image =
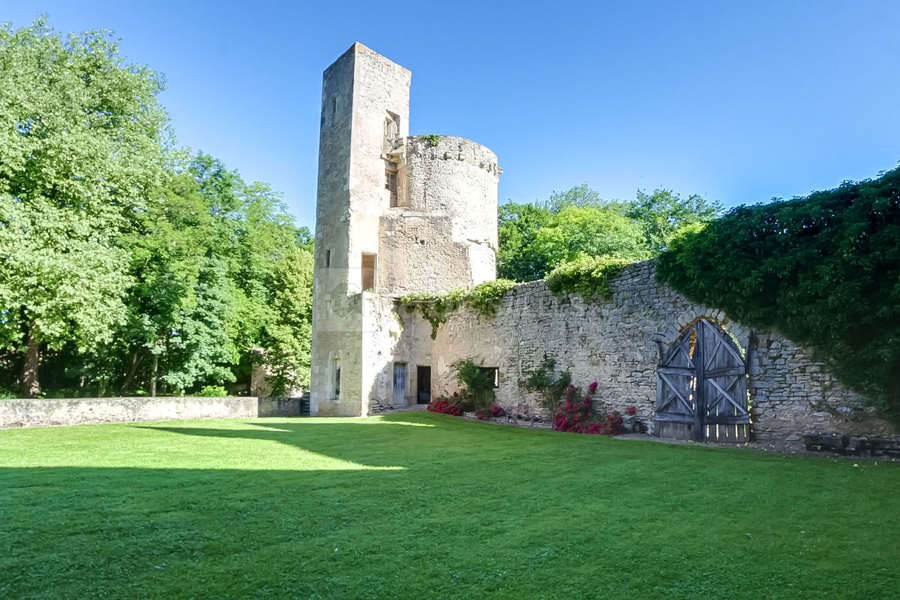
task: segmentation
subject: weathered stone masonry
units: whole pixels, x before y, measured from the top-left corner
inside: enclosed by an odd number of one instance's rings
[[[891,428],[886,422],[870,418],[860,419],[859,398],[828,374],[822,364],[814,361],[809,350],[791,342],[778,333],[753,330],[731,320],[719,310],[691,303],[677,292],[656,282],[654,261],[632,264],[611,282],[612,300],[586,303],[578,294],[554,295],[543,281],[519,285],[502,299],[495,318],[486,318],[464,309],[452,315],[440,329],[432,349],[435,373],[436,394],[453,392],[458,386],[449,365],[461,358],[472,358],[481,365],[499,368],[498,402],[509,407],[524,403],[538,410],[538,396],[526,394],[517,384],[527,370],[540,365],[545,354],[555,359],[558,368],[571,370],[574,383],[584,388],[593,380],[599,383],[597,398],[605,410],[623,410],[630,405],[636,406],[641,418],[650,420],[655,412],[658,353],[657,342],[672,343],[684,327],[703,316],[719,322],[733,336],[747,357],[753,433],[759,441],[795,440],[804,429],[824,429],[849,432],[883,433]]]

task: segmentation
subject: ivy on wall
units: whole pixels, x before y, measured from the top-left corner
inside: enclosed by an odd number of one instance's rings
[[[720,308],[742,323],[764,329],[776,329],[795,342],[811,346],[839,380],[862,395],[894,421],[900,419],[900,223],[900,168],[872,180],[844,184],[837,188],[786,201],[734,208],[719,220],[683,232],[658,260],[657,278],[692,301]]]
[[[439,326],[445,322],[450,313],[464,306],[471,309],[481,316],[491,317],[495,316],[497,307],[503,296],[509,291],[515,287],[516,283],[510,280],[500,279],[482,283],[470,289],[464,289],[454,290],[443,295],[437,296],[425,293],[412,294],[401,298],[400,303],[418,308],[423,316],[432,326],[432,340],[436,337]]]

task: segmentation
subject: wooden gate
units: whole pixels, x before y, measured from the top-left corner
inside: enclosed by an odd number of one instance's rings
[[[745,362],[736,344],[718,324],[710,320],[700,319],[691,324],[668,349],[660,343],[660,360],[658,368],[657,403],[655,419],[659,436],[700,441],[733,442],[749,442],[750,426]]]

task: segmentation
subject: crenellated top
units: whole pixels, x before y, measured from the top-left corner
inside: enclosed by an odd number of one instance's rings
[[[406,137],[407,157],[413,156],[432,160],[461,161],[485,170],[494,175],[498,175],[502,173],[496,154],[485,146],[464,138],[453,136],[426,135]]]

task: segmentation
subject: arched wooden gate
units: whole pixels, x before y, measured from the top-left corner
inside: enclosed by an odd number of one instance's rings
[[[738,347],[721,326],[710,320],[700,318],[684,330],[670,347],[660,346],[660,361],[658,367],[657,402],[655,419],[658,436],[699,441],[744,442],[750,440],[750,424],[747,391],[747,373],[744,359]]]

